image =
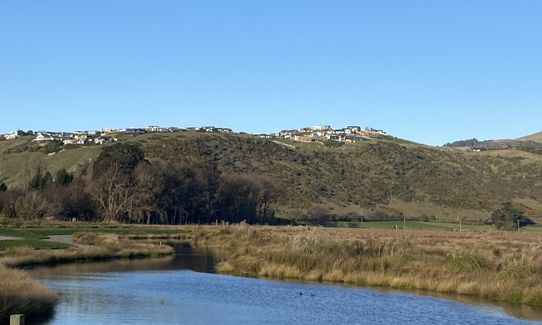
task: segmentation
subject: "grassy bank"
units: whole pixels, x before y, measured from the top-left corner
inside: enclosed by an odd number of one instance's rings
[[[537,234],[497,233],[471,233],[427,231],[410,231],[285,227],[280,228],[240,226],[200,228],[194,232],[193,240],[195,244],[220,248],[226,251],[223,260],[218,267],[219,272],[249,276],[316,281],[346,283],[364,286],[382,286],[401,289],[430,290],[436,292],[477,296],[496,301],[542,305],[542,236]]]
[[[22,313],[26,314],[27,318],[31,319],[35,317],[43,317],[52,314],[53,310],[58,298],[55,293],[37,281],[33,279],[23,271],[5,268],[4,266],[0,265],[0,301],[0,323],[7,323],[10,315]]]
[[[130,225],[124,225],[97,223],[64,223],[59,222],[55,223],[10,225],[5,225],[0,228],[0,236],[16,237],[21,239],[13,240],[0,240],[0,251],[8,249],[12,247],[30,247],[34,249],[62,249],[70,247],[70,245],[63,243],[52,242],[47,240],[48,236],[61,235],[71,235],[77,232],[106,233],[110,233],[122,235],[129,235],[134,236],[143,234],[148,235],[165,236],[181,234],[185,234],[187,230],[176,227],[152,226]]]
[[[157,240],[180,240],[185,234],[165,234],[143,233],[135,231],[116,230],[116,231],[126,234],[111,233],[81,232],[73,233],[73,245],[66,249],[42,249],[38,250],[27,246],[17,246],[11,247],[0,253],[0,306],[0,323],[4,323],[11,314],[21,313],[26,315],[27,319],[32,320],[38,317],[44,317],[52,313],[57,300],[56,294],[23,272],[12,268],[48,264],[52,264],[122,258],[139,258],[169,255],[175,252],[171,246],[159,244]],[[52,231],[40,229],[33,232],[50,232]],[[22,234],[21,229],[17,234]],[[59,233],[56,229],[53,233]]]
[[[73,262],[84,260],[98,260],[118,258],[139,258],[165,255],[169,255],[173,253],[172,246],[155,244],[150,242],[141,242],[125,238],[119,234],[105,233],[76,233],[72,235],[74,243],[78,245],[67,249],[51,250],[35,250],[29,247],[12,247],[3,252],[0,256],[0,263],[9,267],[15,267]]]

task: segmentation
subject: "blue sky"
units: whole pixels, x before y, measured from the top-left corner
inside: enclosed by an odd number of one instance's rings
[[[384,129],[393,135],[429,144],[439,144],[463,138],[513,138],[542,130],[542,18],[542,1],[461,0],[439,1],[397,0],[353,1],[285,0],[263,1],[200,1],[136,0],[48,1],[2,0],[0,4],[0,132],[23,129],[74,130],[148,125],[181,126],[213,124],[250,132],[265,132],[316,124],[339,126],[354,124]]]

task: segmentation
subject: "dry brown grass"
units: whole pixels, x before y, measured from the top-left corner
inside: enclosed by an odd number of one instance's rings
[[[68,249],[58,250],[34,250],[28,247],[17,247],[8,249],[0,258],[0,263],[6,266],[13,267],[33,265],[63,263],[85,260],[94,260],[118,258],[138,258],[165,255],[169,255],[173,253],[173,247],[166,245],[162,245],[151,243],[144,243],[127,239],[120,235],[107,233],[74,233],[73,238],[75,243],[86,246],[73,247]]]
[[[227,252],[218,267],[219,272],[271,278],[339,282],[359,285],[382,286],[405,289],[430,290],[437,292],[479,296],[487,299],[528,304],[542,305],[542,236],[537,234],[493,233],[460,233],[440,232],[318,228],[229,226],[231,227],[201,227],[194,231],[194,243],[222,248]]]
[[[5,323],[11,314],[25,314],[29,320],[36,316],[42,317],[52,313],[55,305],[58,298],[55,293],[38,282],[22,271],[18,270],[8,269],[0,265],[0,301],[0,323]]]

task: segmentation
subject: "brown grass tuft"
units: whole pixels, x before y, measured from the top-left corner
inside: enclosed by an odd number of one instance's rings
[[[55,293],[30,277],[30,276],[21,270],[8,269],[0,265],[0,293],[0,323],[7,322],[11,314],[25,314],[28,319],[38,316],[42,317],[46,315],[51,315],[58,298]]]

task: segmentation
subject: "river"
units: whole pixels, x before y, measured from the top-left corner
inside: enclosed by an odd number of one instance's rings
[[[80,263],[36,268],[30,272],[60,294],[61,300],[52,319],[43,324],[221,324],[434,324],[542,324],[542,311],[533,308],[490,304],[469,300],[465,301],[398,291],[314,283],[304,283],[246,278],[213,274],[215,258],[209,251],[193,250],[187,244],[176,247],[178,254],[174,257],[144,260],[119,260],[104,262]]]

